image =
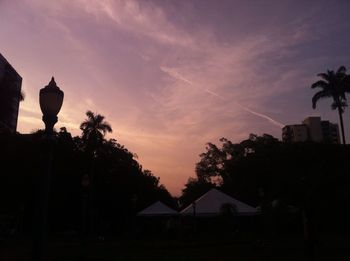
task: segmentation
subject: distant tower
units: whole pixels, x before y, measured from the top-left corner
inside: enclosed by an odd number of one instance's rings
[[[282,141],[289,143],[310,141],[322,143],[340,144],[340,140],[338,124],[331,123],[328,121],[322,121],[320,117],[307,117],[301,124],[287,125],[282,129]]]
[[[309,139],[312,141],[317,142],[322,142],[323,140],[323,136],[321,122],[321,118],[319,117],[307,117],[307,118],[303,120],[303,124],[305,124],[308,128]]]
[[[321,121],[321,124],[324,142],[327,143],[335,144],[339,144],[341,143],[340,140],[339,129],[338,124],[335,124],[328,121]]]
[[[17,127],[17,123],[19,108],[19,103],[21,99],[21,90],[22,78],[3,56],[2,56],[0,52],[0,132],[6,131],[13,132],[12,133],[16,132]]]
[[[306,125],[304,124],[296,124],[292,125],[287,125],[282,128],[282,140],[285,142],[289,143],[300,142],[304,142],[308,140],[309,140],[308,131],[308,129]]]

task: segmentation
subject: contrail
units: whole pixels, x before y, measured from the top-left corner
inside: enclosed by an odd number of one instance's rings
[[[259,113],[248,108],[236,102],[236,104],[244,110],[252,114],[265,119],[269,121],[271,123],[281,128],[282,128],[286,125],[282,123],[273,119],[270,117],[264,114]]]
[[[264,114],[257,112],[246,107],[237,102],[233,102],[235,103],[241,108],[246,111],[254,115],[262,118],[267,120],[274,125],[279,127],[281,128],[285,126],[284,124],[278,121],[277,121],[270,117]],[[214,96],[219,98],[224,101],[226,100],[224,97],[214,92],[207,89],[204,91]]]
[[[191,81],[187,79],[177,72],[166,67],[161,66],[160,69],[164,72],[165,72],[174,78],[185,82],[191,85],[195,85]]]
[[[225,98],[216,93],[213,92],[207,89],[204,91],[210,94],[219,98],[224,101],[225,99]]]
[[[234,101],[237,105],[245,111],[250,113],[254,115],[264,119],[268,121],[272,124],[280,128],[284,127],[286,125],[282,123],[276,120],[275,120],[267,115],[257,112],[249,108],[244,106],[239,103]],[[162,70],[167,73],[171,76],[175,78],[183,81],[191,85],[194,85],[194,83],[187,79],[177,72],[175,71],[169,70],[169,69],[165,67],[161,67]],[[210,89],[205,89],[204,91],[209,94],[218,98],[224,101],[227,99],[224,97],[214,92],[209,90]]]

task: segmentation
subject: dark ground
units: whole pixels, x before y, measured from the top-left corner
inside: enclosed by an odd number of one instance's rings
[[[274,261],[275,260],[305,260],[304,248],[303,243],[300,239],[293,238],[283,239],[267,242],[264,247],[258,247],[253,243],[249,242],[226,240],[211,237],[213,238],[190,239],[178,240],[161,239],[117,240],[108,239],[102,242],[89,242],[83,245],[77,240],[51,240],[49,246],[49,260],[56,261],[100,260],[104,261],[115,260],[157,260],[182,261],[211,260],[218,261],[233,260],[237,261],[258,260]],[[317,248],[315,260],[350,260],[350,237],[334,237],[322,239]],[[9,240],[0,242],[0,261],[31,260],[31,244],[29,240]]]

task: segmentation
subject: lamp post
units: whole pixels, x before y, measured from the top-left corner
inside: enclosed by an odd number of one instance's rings
[[[81,234],[82,238],[82,241],[85,245],[85,241],[88,233],[88,221],[89,197],[89,192],[91,183],[90,182],[90,178],[88,174],[85,174],[82,178],[81,184],[82,186],[82,206],[81,210],[82,210]]]
[[[61,108],[63,103],[64,93],[59,88],[56,84],[56,83],[53,76],[52,78],[48,85],[40,90],[39,99],[41,111],[42,111],[43,115],[42,119],[45,124],[45,131],[48,135],[52,135],[53,133],[53,128],[57,121],[58,120],[57,115],[59,112]]]
[[[43,147],[41,179],[42,184],[39,184],[39,203],[36,221],[34,242],[33,249],[33,254],[34,260],[42,261],[46,260],[48,225],[48,214],[50,183],[52,168],[52,164],[53,156],[52,158],[53,144],[53,128],[58,119],[57,116],[62,106],[64,94],[57,85],[53,77],[52,78],[48,85],[41,89],[39,95],[40,108],[43,114],[42,120],[45,124],[45,135],[43,143]]]

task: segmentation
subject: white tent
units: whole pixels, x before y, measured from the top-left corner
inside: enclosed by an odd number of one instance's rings
[[[214,188],[213,188],[199,198],[194,202],[180,212],[183,215],[209,216],[216,216],[221,214],[221,209],[224,204],[228,204],[235,208],[237,215],[242,216],[248,216],[257,215],[258,213],[257,209],[237,200],[226,194]]]
[[[158,201],[141,211],[136,215],[141,216],[146,216],[150,217],[161,216],[171,216],[178,215],[178,212],[170,208],[161,202],[159,201]]]

